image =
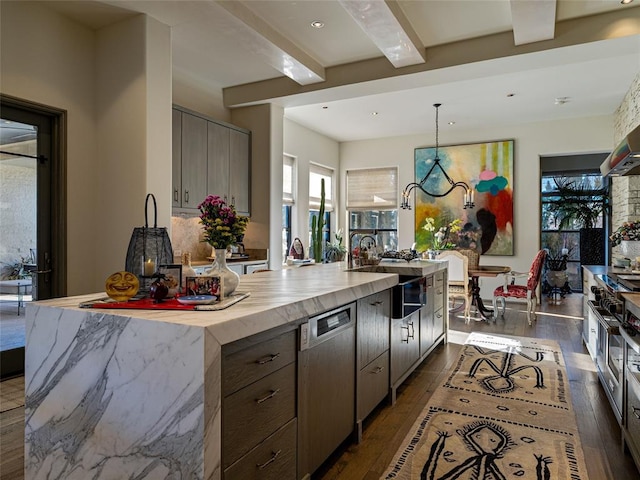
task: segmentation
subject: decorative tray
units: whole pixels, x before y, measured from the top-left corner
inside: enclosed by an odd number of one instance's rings
[[[212,311],[225,309],[238,302],[250,296],[250,292],[234,292],[228,297],[214,303],[207,303],[193,302],[181,303],[176,298],[168,299],[158,302],[148,297],[135,300],[130,300],[126,302],[118,302],[107,297],[99,298],[91,301],[80,303],[81,308],[121,309],[163,310],[202,311]]]

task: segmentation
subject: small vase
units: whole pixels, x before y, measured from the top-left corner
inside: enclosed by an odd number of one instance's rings
[[[226,297],[233,293],[236,289],[239,283],[239,275],[228,267],[226,261],[226,249],[215,249],[215,257],[211,267],[205,271],[205,275],[218,275],[222,278],[223,284],[223,296]]]

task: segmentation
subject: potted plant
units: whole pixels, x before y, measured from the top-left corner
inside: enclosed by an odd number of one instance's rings
[[[342,229],[339,229],[334,235],[336,241],[329,243],[328,241],[325,247],[325,257],[327,262],[333,262],[342,261],[346,253],[346,247],[341,243],[343,242]]]
[[[607,205],[608,197],[607,191],[604,187],[595,189],[585,183],[578,184],[566,177],[555,177],[554,182],[557,188],[556,198],[548,203],[550,213],[560,229],[580,229],[580,264],[585,265],[603,265],[605,260],[605,240],[604,229],[596,226],[599,219]]]

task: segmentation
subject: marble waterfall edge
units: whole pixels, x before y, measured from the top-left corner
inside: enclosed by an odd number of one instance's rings
[[[68,479],[159,478],[208,478],[213,473],[204,471],[204,440],[206,433],[204,405],[204,329],[167,323],[160,328],[154,323],[124,316],[85,311],[52,309],[48,307],[34,307],[27,310],[27,345],[25,398],[25,479],[63,478]]]

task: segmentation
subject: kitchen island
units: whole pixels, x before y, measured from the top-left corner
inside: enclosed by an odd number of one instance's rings
[[[98,294],[36,302],[27,307],[25,387],[25,478],[109,479],[116,478],[194,478],[198,479],[245,478],[243,461],[228,460],[235,454],[250,458],[260,449],[236,451],[233,442],[222,443],[236,424],[246,425],[237,435],[252,438],[265,422],[242,415],[236,423],[231,416],[243,396],[267,378],[296,375],[300,325],[310,318],[391,290],[399,282],[398,265],[389,267],[395,273],[347,272],[340,263],[258,273],[242,277],[237,291],[250,293],[249,297],[225,310],[205,312],[82,309],[79,304],[105,295]],[[268,438],[294,444],[288,451],[295,464],[296,414]],[[411,265],[424,275],[446,271],[446,262],[418,262]],[[280,399],[280,388],[274,388],[271,394],[250,403],[268,405],[271,398]],[[253,369],[266,365],[268,375],[256,374]],[[279,409],[288,401],[284,398],[271,403]],[[296,383],[293,377],[293,406],[296,411]],[[246,361],[246,353],[260,355],[259,359]],[[278,418],[279,410],[267,419]],[[279,478],[295,478],[286,473]]]

